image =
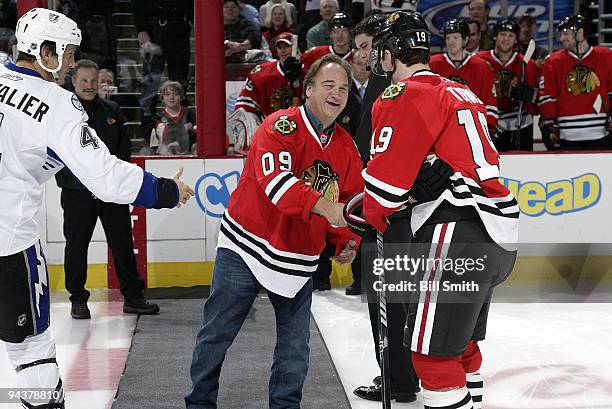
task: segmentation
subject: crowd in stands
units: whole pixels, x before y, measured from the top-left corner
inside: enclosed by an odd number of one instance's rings
[[[112,99],[117,90],[137,91],[144,142],[142,154],[192,152],[194,135],[192,126],[182,138],[191,142],[180,149],[162,149],[159,127],[160,117],[194,124],[193,109],[176,110],[168,107],[164,92],[170,89],[177,92],[180,106],[185,109],[190,103],[187,93],[195,92],[193,72],[190,68],[191,47],[190,38],[193,26],[194,13],[192,0],[160,1],[130,0],[140,54],[140,59],[117,61],[117,37],[122,35],[114,28],[114,2],[89,0],[59,0],[56,4],[57,9],[75,20],[83,30],[83,40],[79,57],[92,60],[101,68],[100,83],[106,78],[105,70],[117,72],[118,80],[110,86]],[[368,64],[367,57],[357,62],[351,50],[355,47],[353,27],[365,17],[378,13],[388,13],[396,9],[415,9],[419,1],[372,1],[372,10],[364,10],[364,1],[346,0],[223,0],[224,35],[226,64],[278,64],[277,72],[287,80],[274,89],[252,91],[260,97],[250,95],[251,105],[256,107],[254,114],[264,117],[269,109],[275,110],[301,103],[301,87],[299,83],[312,63],[327,53],[337,54],[353,64],[355,84],[364,83],[363,76],[371,74],[362,67]],[[469,29],[465,49],[466,54],[485,59],[483,52],[498,49],[494,32],[497,21],[489,21],[490,8],[486,0],[467,1],[468,17],[464,19]],[[11,42],[17,15],[16,0],[0,0],[0,43],[10,56]],[[516,20],[517,30],[511,29],[516,39],[512,50],[523,55],[536,32],[536,18],[526,14]],[[537,79],[550,51],[538,44],[532,58],[537,69]],[[138,67],[136,87],[126,84],[126,66]],[[354,109],[342,117],[345,126],[355,126],[359,116]],[[510,90],[500,83],[497,72],[495,83],[498,98],[505,96],[510,97]],[[537,93],[534,101],[526,101],[524,112],[532,115],[538,114]],[[262,75],[257,68],[253,68],[245,87],[253,84],[252,77]],[[354,92],[358,104],[360,87],[356,85]],[[508,113],[514,113],[519,101],[512,101],[513,107]],[[164,88],[165,80],[172,81],[172,86]],[[527,150],[533,149],[533,143],[528,143]],[[442,52],[448,51],[443,44]],[[283,58],[278,54],[283,49]],[[267,101],[256,101],[261,97]],[[529,85],[537,88],[538,83]],[[272,107],[264,109],[261,105]]]

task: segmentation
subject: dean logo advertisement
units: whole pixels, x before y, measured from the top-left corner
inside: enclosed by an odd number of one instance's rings
[[[544,183],[537,181],[522,181],[505,178],[500,178],[500,182],[510,190],[517,200],[522,214],[533,217],[545,215],[558,216],[569,213],[584,211],[597,205],[601,197],[602,191],[602,183],[600,177],[592,172],[569,179],[556,180]]]

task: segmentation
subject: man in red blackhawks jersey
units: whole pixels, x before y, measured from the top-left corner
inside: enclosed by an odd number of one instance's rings
[[[338,56],[350,63],[352,59],[351,35],[350,30],[353,26],[352,18],[345,12],[339,12],[334,15],[330,22],[330,34],[332,41],[332,46],[326,45],[314,47],[308,50],[302,55],[301,59],[304,65],[306,72],[312,64],[318,59],[330,53]]]
[[[452,184],[436,199],[418,204],[412,209],[411,224],[415,237],[409,256],[429,262],[416,272],[417,291],[412,292],[404,343],[411,348],[413,364],[421,383],[425,408],[469,409],[482,407],[483,377],[479,374],[482,358],[477,342],[484,339],[489,304],[493,287],[506,278],[514,265],[519,212],[518,204],[510,192],[498,182],[499,170],[498,154],[488,135],[486,117],[487,111],[482,101],[465,86],[432,73],[428,65],[430,54],[430,32],[420,13],[403,11],[390,14],[373,40],[372,67],[374,73],[387,75],[393,82],[381,95],[372,108],[372,126],[371,159],[362,174],[365,180],[365,195],[363,201],[363,214],[367,222],[380,231],[386,231],[388,217],[405,205],[423,159],[429,154],[434,153],[453,168]],[[462,260],[469,260],[483,267],[467,270],[457,268]]]
[[[186,397],[186,408],[216,408],[219,376],[226,352],[238,333],[260,288],[265,288],[276,313],[277,343],[270,378],[269,408],[300,408],[302,388],[308,370],[310,309],[312,294],[311,273],[315,271],[327,237],[336,247],[336,261],[347,264],[354,258],[357,237],[347,229],[343,216],[343,202],[363,190],[362,163],[356,147],[349,134],[333,122],[346,105],[351,79],[350,66],[336,55],[328,55],[314,63],[304,80],[306,100],[302,106],[278,111],[268,116],[255,133],[242,175],[221,223],[211,293],[205,305],[203,327],[198,334],[191,367],[192,388]]]
[[[470,29],[466,20],[452,19],[445,24],[442,30],[447,52],[431,56],[429,65],[432,72],[467,86],[485,103],[487,110],[487,124],[489,125],[490,133],[496,131],[498,115],[493,72],[490,66],[483,60],[469,53],[465,48],[469,39]]]
[[[277,35],[271,45],[276,48],[279,59],[255,66],[248,75],[245,84],[236,101],[235,110],[241,109],[259,116],[265,117],[278,110],[301,105],[301,99],[302,89],[300,79],[302,72],[302,66],[296,58],[291,57],[292,33],[287,32]]]
[[[522,55],[515,51],[520,30],[518,25],[513,19],[505,19],[497,22],[494,28],[495,49],[487,51],[481,51],[477,55],[491,65],[494,70],[498,112],[498,131],[493,139],[498,151],[517,150],[533,151],[533,114],[537,113],[537,108],[535,104],[538,95],[537,90],[537,67],[532,59],[525,67]],[[521,80],[523,69],[525,74],[523,83]],[[520,130],[518,117],[521,110]],[[522,100],[522,110],[518,109]]]
[[[248,75],[245,83],[235,104],[235,111],[228,117],[227,132],[230,147],[237,153],[248,153],[252,137],[263,118],[278,110],[301,105],[302,99],[302,63],[296,58],[292,56],[292,34],[288,32],[283,32],[273,39],[271,46],[277,49],[278,59],[254,67]]]
[[[540,97],[538,101],[541,116],[540,123],[543,141],[548,149],[555,149],[592,150],[612,148],[612,139],[609,135],[610,111],[612,96],[612,50],[598,46],[590,46],[587,41],[589,21],[579,15],[565,17],[558,25],[560,41],[564,48],[555,52],[546,60],[542,68],[540,80]]]

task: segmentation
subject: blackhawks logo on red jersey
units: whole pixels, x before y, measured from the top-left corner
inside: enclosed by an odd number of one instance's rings
[[[584,93],[590,93],[600,86],[600,80],[594,71],[589,67],[582,65],[575,65],[569,72],[566,79],[566,83],[567,91],[572,93],[575,97]]]
[[[510,98],[511,90],[514,85],[518,83],[518,79],[512,71],[507,69],[501,69],[495,73],[495,85],[497,96],[500,97]]]
[[[403,82],[398,82],[398,83],[388,86],[383,92],[381,96],[382,101],[383,100],[388,99],[395,99],[401,95],[404,92],[406,84]]]
[[[281,109],[285,109],[292,105],[292,96],[289,91],[288,85],[283,85],[274,91],[270,98],[270,106],[273,111],[277,111]]]
[[[339,198],[338,174],[334,171],[329,163],[320,160],[316,160],[313,164],[302,172],[300,178],[303,182],[314,190],[322,194],[327,199],[334,202],[338,202]]]
[[[297,125],[295,121],[289,119],[288,115],[282,115],[273,123],[273,130],[278,132],[283,135],[289,135],[294,133],[297,129]]]
[[[465,80],[461,77],[457,75],[450,75],[448,79],[449,79],[456,82],[466,86],[468,85],[466,80]]]

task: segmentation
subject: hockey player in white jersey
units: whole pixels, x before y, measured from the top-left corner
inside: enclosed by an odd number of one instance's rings
[[[172,179],[158,178],[134,165],[122,161],[111,155],[92,129],[87,126],[87,116],[76,96],[60,87],[65,74],[74,65],[74,54],[81,41],[81,33],[75,22],[61,14],[50,10],[37,8],[29,11],[19,19],[16,29],[18,56],[15,63],[0,67],[0,193],[2,207],[0,214],[0,339],[5,342],[9,359],[17,373],[18,387],[22,389],[49,388],[57,392],[47,401],[34,403],[22,400],[23,408],[64,408],[64,395],[53,341],[48,330],[50,305],[47,267],[39,239],[39,229],[34,217],[42,205],[44,183],[65,166],[98,198],[108,202],[127,203],[148,208],[172,208],[186,202],[193,193],[192,189],[179,180],[182,169]]]

